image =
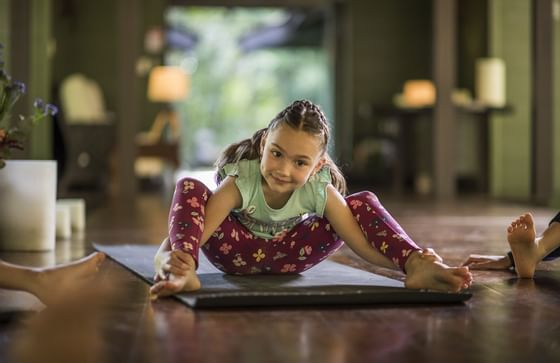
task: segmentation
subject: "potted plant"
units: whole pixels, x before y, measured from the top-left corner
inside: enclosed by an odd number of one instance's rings
[[[13,107],[25,92],[26,88],[24,83],[12,79],[10,75],[5,71],[2,55],[2,45],[0,45],[0,249],[7,250],[54,250],[55,235],[56,195],[56,162],[51,160],[9,160],[14,149],[22,150],[33,126],[49,115],[53,116],[57,111],[56,107],[39,99],[34,100],[34,113],[28,116],[12,114]]]
[[[12,118],[12,108],[25,92],[26,88],[24,83],[12,79],[10,75],[5,71],[2,53],[3,46],[0,43],[0,169],[5,168],[5,160],[9,158],[13,149],[23,150],[24,144],[29,135],[33,126],[49,115],[54,116],[57,112],[56,106],[44,102],[40,99],[36,99],[34,103],[34,112],[31,116],[18,115]]]

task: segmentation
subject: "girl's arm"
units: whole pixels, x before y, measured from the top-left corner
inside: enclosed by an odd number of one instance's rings
[[[205,220],[204,227],[200,242],[202,247],[210,237],[230,213],[232,209],[240,208],[242,204],[242,198],[238,188],[235,183],[236,177],[227,176],[209,198],[205,208]]]
[[[365,260],[376,265],[396,270],[396,266],[387,258],[371,246],[349,208],[343,196],[331,185],[327,185],[327,201],[325,209],[325,216],[341,239],[358,255]]]
[[[228,176],[219,186],[210,197],[205,208],[205,222],[203,231],[200,242],[201,247],[209,238],[212,234],[229,214],[232,209],[240,207],[242,202],[241,196],[235,182],[235,177]],[[171,250],[171,245],[167,236],[162,242],[154,258],[156,274],[155,280],[161,280],[166,279],[166,274],[164,270],[164,265],[172,263],[173,256]],[[184,256],[185,252],[181,251],[174,252],[179,260],[184,260]]]

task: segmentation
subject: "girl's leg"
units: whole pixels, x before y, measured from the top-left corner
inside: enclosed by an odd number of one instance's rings
[[[409,288],[424,289],[431,289],[447,291],[458,291],[469,286],[472,282],[472,276],[469,272],[467,267],[450,267],[444,264],[439,256],[432,252],[424,251],[406,234],[402,228],[385,209],[374,194],[366,191],[352,195],[346,198],[348,205],[372,246],[378,250],[406,273],[405,286]]]
[[[204,220],[205,206],[211,193],[208,187],[198,180],[191,178],[183,178],[177,182],[168,219],[168,230],[169,240],[172,250],[181,250],[190,254],[198,267],[199,242],[204,228]]]
[[[270,273],[298,273],[308,269],[326,258],[340,247],[342,243],[325,218],[312,217],[301,223],[288,232],[273,239],[257,238],[230,215],[215,232],[202,249],[213,264],[226,273],[243,274]],[[469,285],[472,279],[466,267],[458,268],[451,268],[441,263],[437,256],[419,253],[420,249],[385,210],[372,193],[365,192],[349,197],[349,203],[354,214],[374,246],[380,250],[404,270],[406,265],[411,267],[407,274],[406,286],[413,288],[430,288],[456,291]],[[181,227],[169,228],[178,235],[173,245],[188,251],[198,251],[199,241],[204,224],[204,206],[210,192],[206,189],[198,187],[192,180],[184,181],[185,196],[175,199],[185,201],[174,205],[173,212],[179,212],[182,218],[174,219],[170,216],[170,227],[182,221]],[[194,233],[187,239],[182,234],[189,230]],[[200,231],[196,233],[194,226],[198,226]],[[192,217],[192,224],[187,220]],[[196,195],[190,191],[197,190]],[[186,208],[180,208],[184,203]],[[190,214],[183,210],[189,210]]]
[[[405,265],[412,252],[421,250],[421,248],[407,235],[403,229],[387,211],[372,192],[365,191],[347,196],[346,199],[347,203],[371,245],[384,255],[403,271],[405,271]]]
[[[330,225],[326,219],[313,216],[298,224],[291,230],[272,239],[259,238],[255,236],[233,216],[229,216],[203,247],[203,251],[209,260],[218,268],[226,273],[239,274],[251,274],[268,273],[272,274],[289,273],[300,273],[310,268],[326,258],[339,249],[343,243],[331,229]]]
[[[198,258],[201,238],[204,227],[204,220],[205,206],[211,192],[202,182],[191,178],[183,178],[177,182],[168,219],[168,242],[173,252],[169,255],[171,259],[164,263],[171,264],[180,262],[182,273],[171,273],[165,278],[156,275],[157,282],[151,287],[150,292],[154,297],[165,296],[181,291],[193,291],[199,289],[201,284],[195,271],[198,265]],[[166,248],[162,243],[159,253]]]

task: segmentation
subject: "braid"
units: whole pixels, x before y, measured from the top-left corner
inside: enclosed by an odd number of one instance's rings
[[[221,183],[224,177],[220,172],[226,164],[237,163],[242,159],[253,160],[260,157],[260,146],[263,135],[267,132],[268,128],[263,128],[254,133],[252,137],[230,145],[224,150],[218,159],[215,164],[217,171],[215,177],[217,184]]]

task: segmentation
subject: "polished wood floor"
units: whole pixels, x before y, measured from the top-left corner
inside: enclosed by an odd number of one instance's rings
[[[105,290],[97,295],[104,303],[92,303],[97,296],[93,293],[75,304],[84,304],[73,310],[70,300],[66,309],[47,308],[39,313],[24,313],[42,308],[33,297],[24,293],[0,290],[0,310],[3,318],[0,324],[0,362],[13,361],[10,352],[35,329],[44,335],[26,348],[34,353],[27,361],[90,362],[322,362],[560,362],[560,261],[541,264],[534,280],[518,280],[511,272],[476,272],[472,298],[464,304],[446,305],[386,305],[351,307],[231,309],[193,311],[171,299],[150,301],[146,284],[113,262],[106,261],[100,271],[102,283],[113,288],[118,298],[111,299]],[[513,217],[529,209],[535,214],[540,232],[556,211],[519,204],[504,204],[480,200],[460,200],[453,203],[439,204],[433,202],[386,200],[380,196],[387,208],[420,245],[436,249],[449,264],[458,264],[471,253],[503,254],[507,249],[504,230]],[[4,253],[0,256],[5,260],[34,265],[46,265],[73,260],[91,251],[91,242],[158,244],[166,230],[167,203],[154,195],[148,195],[130,203],[112,202],[89,212],[86,233],[69,241],[58,241],[56,253]],[[369,266],[344,249],[334,257],[339,261],[402,280],[401,273]],[[36,328],[40,318],[47,327]]]

